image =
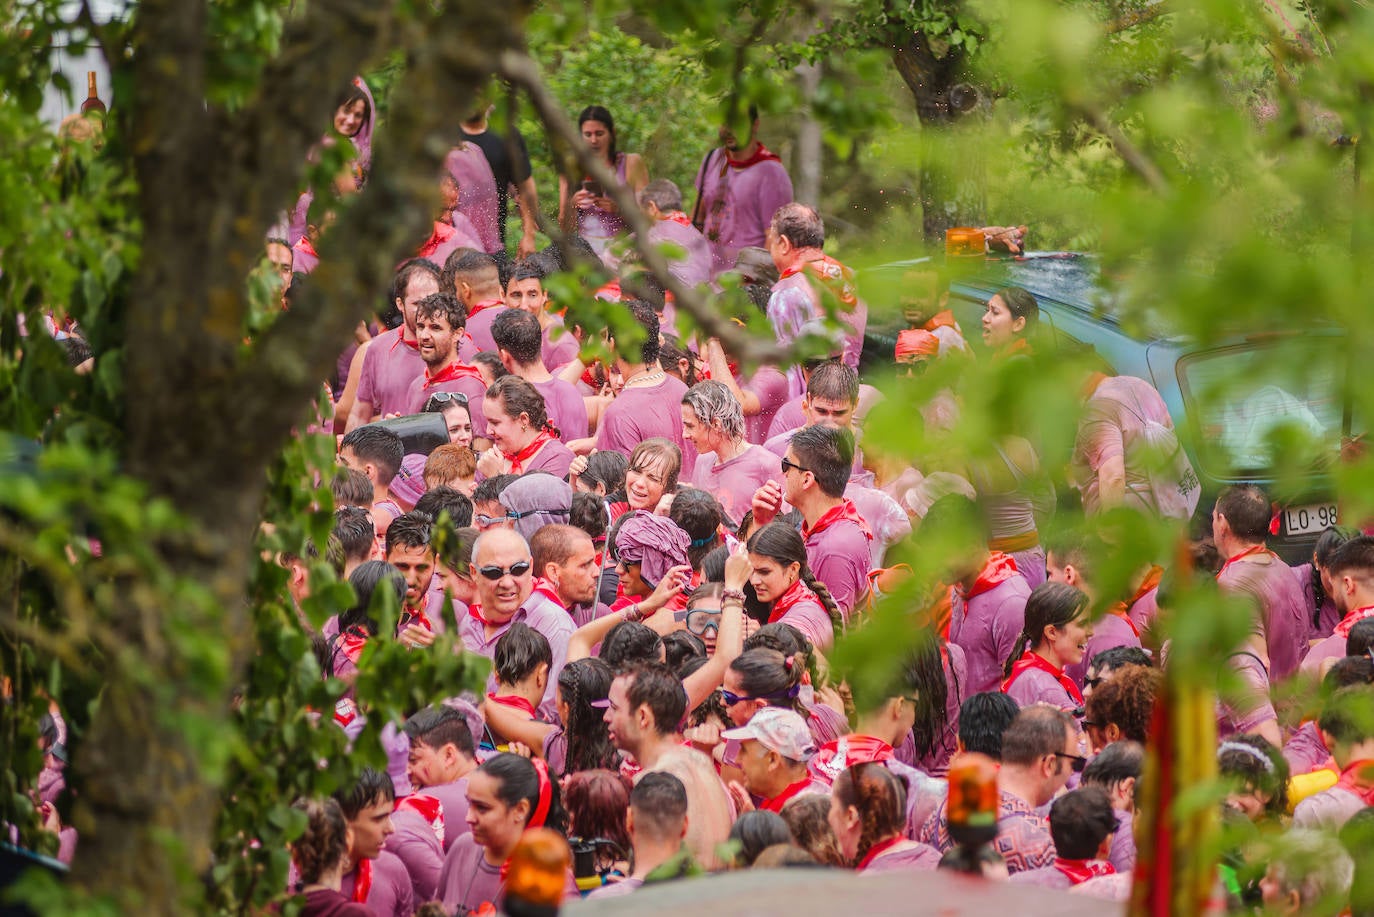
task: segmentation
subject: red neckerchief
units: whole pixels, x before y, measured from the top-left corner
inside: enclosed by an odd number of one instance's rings
[[[1336,626],[1333,632],[1335,636],[1346,638],[1355,624],[1368,618],[1374,617],[1374,606],[1367,606],[1349,612]]]
[[[605,301],[616,302],[621,301],[623,293],[618,279],[609,282],[602,286],[594,294],[594,298]]]
[[[789,800],[798,795],[812,783],[809,775],[788,786],[777,796],[764,800],[759,807],[763,810],[780,813],[783,807]]]
[[[1366,806],[1374,805],[1374,760],[1368,759],[1361,759],[1350,764],[1341,774],[1336,785],[1358,796]]]
[[[467,378],[473,378],[481,380],[481,373],[476,367],[458,361],[449,364],[433,375],[431,375],[427,367],[424,374],[424,383],[426,387]]]
[[[799,578],[773,604],[768,623],[776,623],[782,619],[784,615],[800,602],[808,600],[814,601],[820,604],[818,596]]]
[[[851,269],[827,255],[822,254],[815,258],[790,267],[781,273],[780,280],[800,273],[804,270],[829,289],[841,303],[847,306],[854,306],[858,302],[853,283],[853,273]]]
[[[1052,675],[1066,691],[1076,706],[1083,706],[1083,700],[1081,692],[1073,680],[1066,675],[1063,670],[1054,666],[1050,662],[1031,650],[1026,650],[1021,657],[1013,665],[1011,673],[1002,684],[1001,691],[1005,694],[1013,683],[1028,670],[1035,669]]]
[[[532,594],[542,595],[560,607],[566,610],[566,606],[554,587],[548,580],[542,577],[534,577],[533,584]],[[600,563],[599,557],[597,562]]]
[[[436,221],[431,235],[420,247],[417,252],[416,257],[427,258],[437,250],[442,243],[453,237],[457,230],[450,225]]]
[[[534,706],[527,698],[511,695],[496,695],[489,691],[486,696],[489,701],[528,714],[531,719],[535,719],[536,711]]]
[[[434,832],[437,840],[442,844],[445,834],[444,813],[441,801],[435,797],[421,794],[413,794],[396,800],[395,811],[407,810],[416,812],[421,816]]]
[[[1056,857],[1052,867],[1068,878],[1072,885],[1076,886],[1091,878],[1115,874],[1116,870],[1110,862],[1095,859],[1079,860],[1073,860]]]
[[[738,169],[743,169],[764,161],[780,161],[779,157],[767,149],[763,144],[759,143],[754,153],[746,158],[738,160],[732,159],[728,151],[724,157],[724,163],[721,167],[720,174],[724,175],[727,167]]]
[[[511,462],[511,474],[518,475],[524,473],[526,463],[546,444],[554,439],[549,430],[541,430],[535,438],[525,447],[513,455],[503,452],[501,454]]]
[[[413,619],[411,623],[416,623],[433,632],[434,628],[426,613],[423,602],[417,609],[406,608],[402,611],[411,615]]]
[[[904,842],[908,839],[900,834],[872,846],[856,866],[856,871],[862,871],[883,853]]]
[[[356,871],[357,875],[353,892],[352,901],[359,903],[366,903],[372,884],[372,859],[362,859],[357,865]]]
[[[961,583],[954,586],[966,603],[973,598],[990,590],[1017,575],[1019,571],[1012,556],[1002,552],[991,552],[987,562],[971,587],[966,591]]]
[[[1157,565],[1152,565],[1135,592],[1126,602],[1127,607],[1133,606],[1152,590],[1157,588],[1162,580],[1163,568]]]
[[[951,310],[946,309],[939,312],[923,326],[923,330],[931,332],[935,332],[937,328],[943,327],[958,328],[957,323]]]
[[[675,210],[665,215],[665,220],[687,226],[693,225],[689,217],[683,211]]]
[[[298,247],[304,253],[315,258],[319,257],[308,237],[302,236],[293,247]]]
[[[1266,545],[1261,543],[1251,547],[1240,553],[1227,559],[1220,571],[1219,570],[1215,578],[1219,579],[1230,566],[1248,556],[1256,555],[1262,553],[1270,553]]]
[[[480,603],[473,603],[468,606],[468,612],[469,616],[478,622],[481,626],[495,626],[493,622],[487,620],[482,614]]]
[[[369,637],[366,633],[356,630],[354,626],[339,633],[340,647],[346,657],[356,665]]]
[[[468,316],[470,318],[487,308],[501,307],[505,305],[503,300],[498,299],[496,300],[490,300],[475,304],[469,309]]]
[[[893,757],[894,751],[891,745],[875,737],[855,734],[849,734],[827,743],[820,748],[807,765],[811,773],[819,776],[828,783],[832,783],[841,772],[854,764],[885,761]]]
[[[1125,602],[1118,602],[1108,608],[1108,613],[1114,615],[1127,623],[1130,627],[1134,636],[1138,639],[1140,635],[1139,627],[1131,618],[1128,612],[1129,604]]]
[[[823,513],[817,520],[814,526],[809,528],[804,521],[801,528],[801,533],[804,539],[821,533],[836,523],[846,520],[856,522],[867,539],[872,540],[873,536],[867,524],[851,500],[846,498],[842,502]]]
[[[399,344],[403,344],[417,352],[419,347],[418,339],[410,340],[405,337],[405,329],[404,325],[397,329],[397,335],[395,339],[388,349],[388,352],[394,351]]]

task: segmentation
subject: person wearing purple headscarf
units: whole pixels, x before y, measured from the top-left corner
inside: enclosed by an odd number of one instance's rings
[[[687,533],[666,517],[639,512],[633,512],[624,517],[615,536],[615,549],[619,561],[618,570],[626,595],[649,595],[672,566],[689,564],[688,555],[690,539]],[[646,587],[642,592],[633,588],[637,582]]]
[[[528,541],[540,529],[549,524],[568,524],[573,491],[569,484],[550,473],[532,472],[524,475],[506,487],[499,496],[499,502],[506,508],[516,530]]]

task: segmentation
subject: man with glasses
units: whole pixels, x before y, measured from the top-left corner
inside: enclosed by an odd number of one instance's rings
[[[998,834],[992,845],[1003,858],[1010,874],[1051,866],[1056,854],[1046,818],[1036,812],[1053,800],[1075,772],[1081,773],[1088,762],[1079,752],[1078,733],[1071,715],[1044,704],[1022,709],[1003,735],[1001,767],[998,774],[999,803]],[[918,839],[946,852],[955,847],[948,830],[947,801],[943,803],[918,832]]]
[[[483,532],[474,544],[470,568],[476,588],[476,602],[469,606],[468,615],[459,623],[459,635],[465,647],[472,652],[490,659],[494,657],[496,643],[514,622],[521,621],[542,634],[549,641],[553,660],[548,679],[548,686],[539,710],[554,710],[554,692],[559,674],[567,659],[568,642],[574,630],[572,619],[561,607],[544,596],[533,596],[533,562],[529,546],[521,535],[509,528],[494,528]],[[488,690],[495,690],[494,678],[489,680]]]

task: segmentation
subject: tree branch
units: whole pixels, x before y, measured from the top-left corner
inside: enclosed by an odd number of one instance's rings
[[[789,351],[771,343],[760,342],[707,302],[698,291],[681,283],[670,271],[667,258],[646,240],[651,226],[631,191],[619,183],[614,172],[582,141],[577,129],[542,80],[535,62],[525,54],[509,50],[500,54],[498,66],[503,77],[526,90],[537,112],[546,125],[572,149],[579,166],[602,185],[606,192],[616,203],[620,213],[633,230],[636,248],[643,255],[646,266],[674,297],[678,310],[687,313],[708,336],[720,339],[728,351],[744,362],[775,362],[786,358]]]
[[[1091,125],[1109,139],[1121,158],[1152,190],[1161,195],[1167,195],[1171,189],[1169,182],[1155,163],[1138,147],[1103,113],[1090,105],[1077,104],[1073,105]]]
[[[1108,22],[1103,26],[1103,32],[1109,35],[1125,31],[1158,18],[1173,11],[1165,0],[1156,0],[1140,10],[1136,10]]]

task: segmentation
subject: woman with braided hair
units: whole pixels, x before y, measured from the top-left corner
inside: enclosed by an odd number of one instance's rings
[[[941,853],[929,845],[907,839],[905,832],[907,814],[906,787],[902,779],[879,762],[856,763],[840,773],[833,783],[828,821],[846,860],[860,873],[936,869],[941,859]]]
[[[290,847],[291,860],[299,876],[297,890],[305,895],[305,904],[300,913],[304,917],[371,917],[374,912],[364,904],[355,902],[342,894],[340,890],[350,842],[348,823],[338,803],[332,799],[322,800],[299,800],[292,806],[306,815],[307,820],[304,832]]]
[[[498,704],[484,705],[484,714],[493,731],[529,748],[535,756],[544,759],[554,774],[565,774],[600,768],[615,770],[619,762],[617,751],[610,740],[601,710],[592,706],[592,702],[607,698],[613,675],[611,668],[600,658],[583,658],[568,662],[559,673],[555,695],[560,726],[528,718],[518,710]]]
[[[783,523],[773,522],[756,531],[747,544],[750,562],[753,567],[749,585],[760,604],[767,609],[768,617],[763,623],[786,623],[797,628],[822,652],[833,645],[836,633],[843,625],[843,618],[827,587],[814,576],[808,564],[805,543],[796,529]]]

